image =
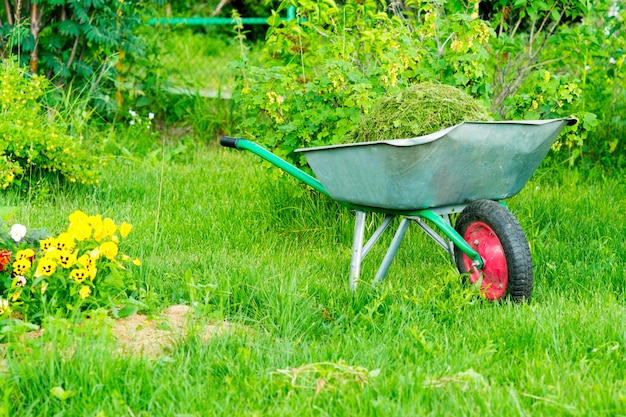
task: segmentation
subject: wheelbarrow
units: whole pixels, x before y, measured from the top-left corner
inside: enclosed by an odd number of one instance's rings
[[[415,224],[448,253],[462,275],[478,285],[487,299],[496,300],[509,297],[515,301],[529,299],[533,289],[533,272],[532,259],[527,239],[519,223],[503,201],[519,193],[531,177],[564,127],[576,123],[576,119],[560,118],[548,120],[480,122],[465,122],[428,135],[412,138],[306,148],[295,150],[303,154],[316,177],[312,176],[252,141],[224,136],[219,143],[223,146],[250,151],[355,212],[355,223],[349,277],[350,289],[356,290],[360,275],[361,263],[395,218],[399,216],[399,224],[374,279],[374,284],[383,280],[410,224]],[[382,213],[385,217],[365,243],[365,222],[367,213]]]

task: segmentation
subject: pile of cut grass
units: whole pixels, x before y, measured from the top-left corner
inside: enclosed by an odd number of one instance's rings
[[[466,121],[487,121],[492,119],[484,105],[478,100],[458,88],[440,83],[426,82],[410,86],[378,102],[354,130],[344,138],[345,143],[363,142],[416,137],[432,133],[460,123]]]

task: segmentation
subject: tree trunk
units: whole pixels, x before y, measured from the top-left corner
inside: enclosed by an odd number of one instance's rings
[[[38,67],[38,55],[39,45],[38,41],[41,28],[41,21],[43,14],[44,4],[40,8],[38,3],[31,3],[30,8],[30,32],[33,37],[34,45],[33,49],[31,53],[30,65],[30,69],[31,73],[37,73]]]
[[[10,0],[4,0],[4,6],[7,22],[9,25],[13,25],[14,19],[13,21],[13,17],[12,10]]]

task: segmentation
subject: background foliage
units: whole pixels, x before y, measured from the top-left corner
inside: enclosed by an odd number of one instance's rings
[[[21,64],[30,68],[31,73],[41,73],[54,80],[56,84],[68,84],[73,83],[75,88],[89,84],[100,107],[111,108],[112,95],[100,92],[96,87],[104,83],[109,93],[113,87],[116,72],[115,65],[120,55],[139,52],[140,45],[136,44],[133,32],[139,22],[137,6],[132,1],[118,0],[87,0],[83,1],[63,0],[8,0],[3,2],[3,11],[0,23],[0,57],[17,56]]]
[[[373,1],[337,3],[306,1],[285,2],[270,21],[265,50],[259,64],[251,65],[245,57],[234,67],[241,76],[237,98],[246,112],[240,131],[243,136],[259,141],[294,163],[303,163],[292,154],[299,147],[338,143],[370,109],[373,104],[397,89],[424,80],[434,80],[462,88],[486,102],[496,117],[510,119],[533,119],[576,116],[581,122],[565,132],[557,147],[572,164],[584,153],[596,159],[596,152],[603,147],[614,153],[617,148],[615,138],[600,138],[590,142],[589,135],[598,126],[597,115],[603,113],[607,104],[623,97],[622,86],[614,71],[594,72],[591,82],[590,64],[578,45],[611,45],[608,51],[593,57],[595,68],[602,68],[603,55],[609,65],[621,66],[620,59],[606,54],[620,54],[622,19],[618,8],[610,15],[610,1],[593,3],[573,1],[546,3],[542,1],[448,2],[443,1],[391,3]],[[610,93],[604,89],[603,100],[590,100],[589,86],[606,85],[609,78],[613,86]],[[288,5],[296,5],[300,19],[288,22],[278,19],[278,13]],[[614,146],[608,148],[603,145],[608,139]]]
[[[97,180],[99,157],[89,153],[80,140],[70,134],[64,122],[58,118],[58,114],[46,107],[43,98],[54,88],[45,77],[36,75],[30,76],[12,59],[0,65],[0,151],[0,189],[4,189],[13,183],[17,186],[32,186],[43,177],[52,175],[71,183],[92,184]]]

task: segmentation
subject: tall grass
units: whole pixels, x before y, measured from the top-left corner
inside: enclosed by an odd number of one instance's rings
[[[382,286],[369,286],[391,236],[386,236],[363,264],[363,280],[356,294],[349,292],[347,280],[353,225],[353,214],[333,201],[311,193],[294,180],[266,170],[260,160],[252,155],[189,142],[165,144],[165,154],[155,152],[139,159],[121,155],[107,164],[101,183],[97,187],[50,192],[43,199],[8,193],[0,196],[0,206],[19,206],[18,220],[34,227],[63,228],[68,215],[75,209],[106,215],[135,226],[127,241],[144,263],[137,278],[149,313],[156,314],[170,304],[195,304],[195,321],[226,320],[245,326],[242,332],[228,332],[205,341],[193,332],[159,357],[121,354],[110,332],[111,319],[97,315],[86,326],[74,327],[61,320],[49,320],[41,338],[20,337],[3,346],[0,415],[135,416],[276,415],[622,415],[626,407],[626,316],[624,305],[625,226],[621,215],[626,207],[625,175],[602,176],[543,165],[520,195],[507,201],[531,241],[536,279],[534,296],[528,304],[488,303],[471,288],[465,287],[446,255],[417,229],[410,229]]]

